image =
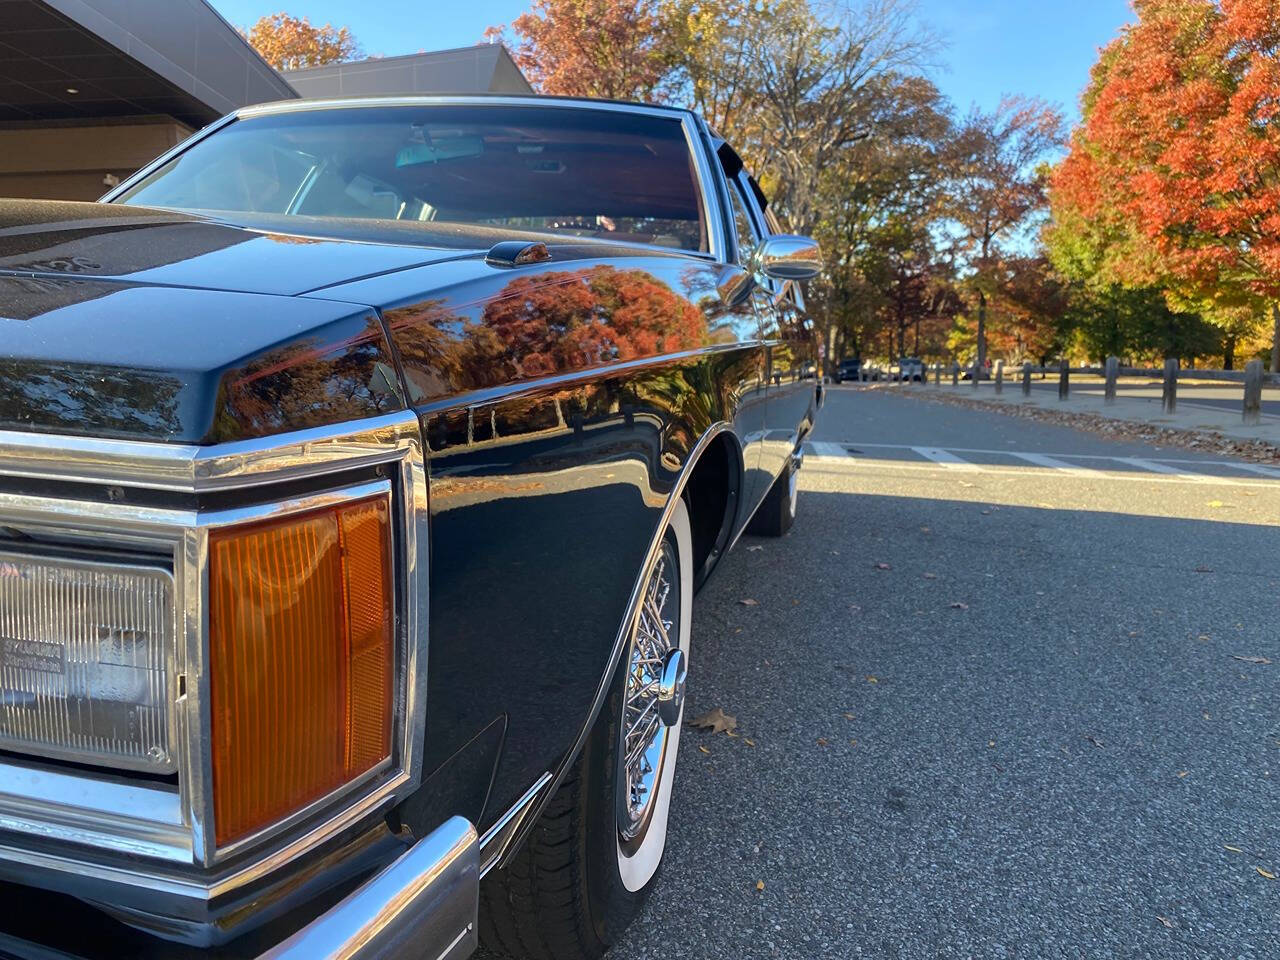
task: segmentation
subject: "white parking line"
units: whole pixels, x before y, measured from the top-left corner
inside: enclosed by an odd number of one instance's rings
[[[827,461],[837,459],[848,466],[867,459],[849,451],[850,447],[871,452],[878,450],[910,450],[929,464],[918,464],[915,469],[944,469],[1007,474],[1015,468],[994,463],[971,462],[959,454],[976,456],[980,460],[987,457],[1005,458],[1014,457],[1043,470],[1092,479],[1135,480],[1149,482],[1183,482],[1233,485],[1258,485],[1258,479],[1196,472],[1195,468],[1223,468],[1275,480],[1280,479],[1280,469],[1241,461],[1128,457],[1073,453],[1031,453],[1005,449],[947,448],[852,441],[839,443],[807,442],[808,453]],[[914,468],[909,460],[894,460],[893,465],[908,469]],[[1128,470],[1106,469],[1105,464],[1121,465]],[[885,466],[891,461],[877,461]]]
[[[1096,478],[1102,471],[1085,467],[1077,466],[1051,456],[1042,454],[1014,452],[1010,451],[1011,455],[1038,466],[1063,471],[1078,476]]]
[[[1225,462],[1219,465],[1227,466],[1254,473],[1274,479],[1280,479],[1280,470],[1275,469],[1252,463],[1236,462]]]
[[[1147,459],[1132,457],[1116,457],[1117,461],[1141,470],[1166,475],[1172,475],[1196,482],[1212,482],[1218,478],[1203,474],[1189,472],[1170,465]]]
[[[840,444],[828,442],[811,442],[808,444],[814,456],[823,457],[832,457],[849,458],[848,450],[844,446]]]
[[[948,468],[964,470],[978,470],[978,466],[965,460],[945,449],[933,447],[914,447],[910,447],[914,452],[923,457]]]

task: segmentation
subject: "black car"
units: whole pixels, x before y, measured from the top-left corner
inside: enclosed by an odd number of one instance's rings
[[[858,381],[860,378],[860,373],[862,365],[862,360],[855,358],[847,358],[840,361],[835,373],[835,379],[836,383],[842,383],[846,381]]]
[[[813,332],[795,284],[820,269],[813,241],[772,232],[762,196],[733,150],[686,110],[549,98],[408,98],[284,103],[244,109],[208,127],[113,190],[101,204],[0,200],[0,895],[0,955],[9,956],[465,957],[478,943],[515,955],[530,941],[563,956],[600,956],[639,908],[664,855],[696,592],[745,529],[781,535],[795,518],[795,471],[822,397]]]

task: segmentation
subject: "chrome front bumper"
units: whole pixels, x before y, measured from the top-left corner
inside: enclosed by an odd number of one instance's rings
[[[463,817],[454,817],[408,849],[403,855],[323,914],[276,947],[263,954],[261,960],[390,960],[407,957],[416,960],[462,960],[477,948],[477,918],[480,871],[480,847],[475,827]]]

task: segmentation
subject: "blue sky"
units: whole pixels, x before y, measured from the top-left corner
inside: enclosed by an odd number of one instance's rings
[[[1078,93],[1086,82],[1098,48],[1110,40],[1132,15],[1126,0],[1078,0],[1069,4],[1031,0],[919,0],[920,15],[947,43],[933,78],[963,113],[974,103],[987,110],[994,107],[1004,92],[1037,95],[1063,107],[1070,118],[1076,117]],[[297,16],[308,16],[312,22],[350,26],[366,53],[388,56],[469,45],[478,41],[487,25],[508,23],[530,6],[528,0],[375,0],[359,3],[348,0],[211,0],[216,9],[233,24],[241,27],[282,8]]]

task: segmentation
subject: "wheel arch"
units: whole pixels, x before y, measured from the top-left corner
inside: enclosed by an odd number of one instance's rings
[[[562,758],[536,800],[525,808],[518,827],[512,830],[501,851],[495,855],[497,869],[505,867],[514,851],[522,844],[582,750],[609,693],[610,685],[626,647],[631,627],[639,614],[645,576],[660,547],[663,535],[679,502],[689,503],[686,494],[700,464],[706,464],[699,481],[706,486],[719,468],[726,470],[735,477],[737,486],[722,509],[725,519],[708,542],[712,550],[723,540],[724,545],[714,558],[708,549],[707,558],[711,563],[698,561],[698,547],[694,545],[695,567],[695,589],[710,571],[731,543],[738,512],[743,464],[742,452],[731,422],[720,420],[712,423],[701,435],[688,456],[668,495],[660,520],[657,524],[642,562],[638,568],[629,601],[591,705],[571,748]],[[708,503],[714,504],[704,485],[703,490]],[[709,450],[715,450],[711,460],[704,460]],[[688,506],[691,516],[696,512],[694,506]],[[726,466],[716,466],[721,460]]]
[[[726,430],[714,436],[693,464],[682,494],[688,507],[692,529],[694,584],[695,592],[701,587],[731,545],[735,522],[740,512],[744,466],[742,449],[734,433]]]

